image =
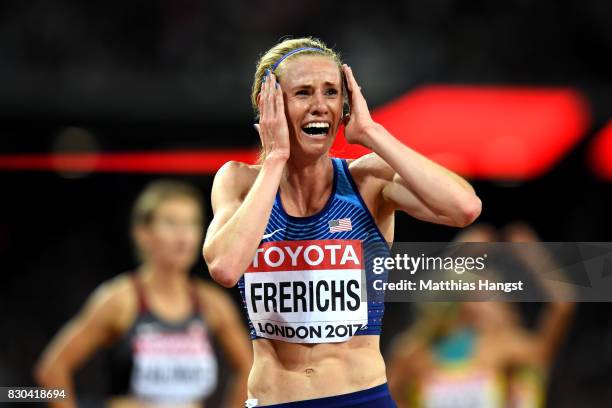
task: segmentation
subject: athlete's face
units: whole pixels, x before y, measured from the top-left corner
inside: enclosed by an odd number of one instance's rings
[[[279,81],[283,91],[285,110],[289,128],[291,153],[298,152],[309,155],[319,155],[328,152],[333,143],[342,118],[343,108],[342,81],[339,68],[331,58],[317,55],[305,55],[290,58],[283,62],[279,68],[278,73]]]
[[[202,239],[202,223],[201,214],[198,204],[192,199],[185,197],[177,197],[164,200],[156,209],[149,225],[143,227],[139,233],[139,242],[146,255],[146,259],[162,268],[181,269],[189,269],[197,258]]]

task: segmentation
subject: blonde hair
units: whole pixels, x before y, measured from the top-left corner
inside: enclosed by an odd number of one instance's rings
[[[180,181],[167,179],[161,179],[149,183],[139,195],[135,201],[132,209],[131,218],[131,226],[133,232],[137,227],[149,225],[152,221],[158,208],[165,202],[171,199],[180,198],[185,198],[193,200],[197,205],[202,219],[204,216],[203,199],[201,193],[194,187],[188,183]],[[133,234],[133,242],[137,255],[141,261],[143,257],[142,249],[140,249],[137,241]]]
[[[330,48],[322,41],[313,37],[303,37],[294,39],[288,38],[283,40],[262,54],[257,62],[254,77],[251,95],[251,102],[255,115],[255,119],[259,120],[259,112],[257,104],[257,98],[260,92],[263,78],[267,69],[271,71],[274,65],[285,55],[297,49],[306,47],[311,48],[316,48],[320,50],[302,50],[286,58],[289,59],[295,56],[308,55],[322,55],[331,58],[337,65],[339,69],[343,84],[344,82],[344,74],[342,68],[342,62],[340,53]],[[346,97],[346,92],[343,92]]]

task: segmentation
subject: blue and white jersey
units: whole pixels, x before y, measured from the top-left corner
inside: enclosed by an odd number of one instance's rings
[[[278,191],[262,241],[250,265],[238,284],[248,317],[251,338],[266,338],[298,343],[325,343],[348,341],[353,335],[380,335],[384,309],[384,293],[374,289],[373,280],[386,281],[387,271],[376,274],[373,270],[374,257],[389,257],[389,248],[359,192],[344,159],[331,158],[334,171],[332,192],[327,203],[319,213],[306,217],[295,217],[285,213]]]

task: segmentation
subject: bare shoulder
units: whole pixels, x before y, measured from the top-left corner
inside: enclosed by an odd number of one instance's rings
[[[409,329],[397,335],[397,337],[393,339],[391,347],[392,358],[409,367],[414,372],[425,369],[431,363],[431,357],[429,347],[427,343],[422,336],[416,335],[413,331]]]
[[[234,309],[236,308],[231,299],[224,289],[220,288],[217,284],[212,283],[196,277],[195,282],[196,293],[202,307],[201,311],[205,318],[209,323],[214,331],[221,328],[225,324],[233,322],[233,317],[236,313]]]
[[[215,214],[221,209],[230,210],[237,207],[244,199],[250,190],[260,170],[261,165],[251,165],[236,161],[229,161],[222,166],[216,173],[212,187],[211,198],[212,207]]]
[[[375,219],[379,227],[388,240],[392,240],[393,218],[394,209],[390,204],[384,200],[382,194],[384,187],[392,181],[395,174],[394,170],[383,160],[376,153],[370,153],[348,163],[350,173],[368,209]]]
[[[125,303],[125,298],[129,297],[131,286],[129,274],[124,273],[102,283],[97,287],[90,297],[90,302],[100,305],[106,305],[109,307],[118,307],[123,303]]]
[[[349,169],[355,181],[369,178],[373,178],[383,180],[392,180],[395,173],[393,169],[376,153],[370,153],[356,159],[348,161]]]
[[[262,165],[252,165],[236,161],[229,161],[224,164],[217,172],[215,176],[215,185],[226,187],[230,187],[238,191],[246,190],[247,192],[250,187],[259,173]]]
[[[90,296],[84,309],[84,313],[94,315],[109,322],[115,329],[120,330],[126,326],[131,321],[130,319],[136,311],[136,298],[129,274],[124,273],[102,283],[95,290]]]
[[[228,295],[216,284],[198,277],[194,279],[198,295],[214,298],[222,297],[226,297]]]
[[[216,174],[217,176],[228,177],[247,176],[251,175],[255,178],[261,169],[261,165],[253,165],[242,162],[236,161],[228,161],[220,167]]]
[[[201,300],[206,309],[211,310],[226,309],[228,305],[233,306],[232,301],[227,291],[216,284],[196,277],[195,281],[198,298]]]
[[[416,335],[410,328],[398,334],[392,341],[392,352],[400,356],[409,357],[419,356],[427,350],[427,344],[423,337]]]

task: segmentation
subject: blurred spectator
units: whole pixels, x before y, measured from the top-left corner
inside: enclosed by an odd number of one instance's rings
[[[226,397],[227,406],[238,407],[246,398],[246,381],[252,360],[248,337],[233,303],[221,289],[202,280],[189,278],[189,270],[199,255],[203,229],[202,201],[196,189],[186,183],[163,180],[151,183],[136,200],[132,216],[132,229],[135,246],[142,263],[136,271],[122,274],[100,285],[77,316],[67,323],[47,347],[35,369],[35,377],[42,386],[66,389],[72,406],[76,406],[73,382],[74,373],[96,350],[107,346],[111,348],[111,392],[107,406],[118,408],[147,406],[152,403],[169,403],[173,406],[190,407],[201,406],[201,401],[213,392],[217,383],[217,361],[208,336],[214,335],[222,346],[235,374],[231,390]]]
[[[535,330],[531,331],[522,326],[517,308],[514,303],[477,302],[440,302],[417,304],[419,311],[416,323],[395,339],[390,355],[388,367],[389,385],[398,405],[405,408],[529,408],[543,407],[548,373],[560,343],[566,335],[574,304],[562,302],[554,302],[545,306]],[[469,228],[456,239],[461,242],[492,242],[497,240],[496,231],[491,227],[481,225]],[[536,243],[537,237],[531,228],[522,224],[512,224],[504,230],[507,241]],[[550,256],[540,248],[534,254],[550,261],[550,269],[554,269]],[[536,260],[520,254],[529,251],[516,251],[526,264]]]

